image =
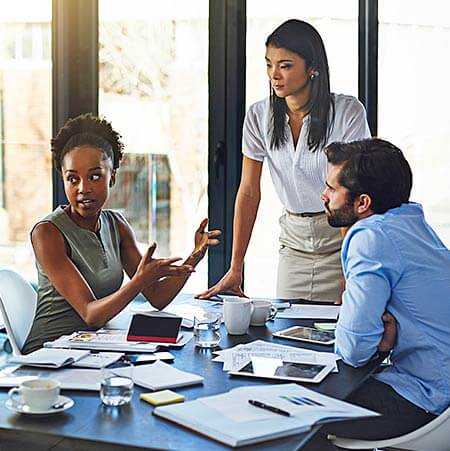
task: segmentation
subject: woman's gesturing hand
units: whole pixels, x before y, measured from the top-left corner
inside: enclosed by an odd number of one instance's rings
[[[230,269],[217,284],[213,286],[204,292],[197,295],[196,298],[203,299],[208,299],[216,294],[225,293],[231,294],[242,297],[247,297],[243,291],[241,287],[242,283],[242,273],[240,272],[233,271]]]
[[[195,233],[195,239],[194,237],[195,245],[194,250],[191,255],[195,262],[196,263],[200,261],[204,256],[209,246],[214,246],[220,243],[217,238],[221,235],[221,230],[204,231],[208,223],[208,219],[206,218],[201,221],[201,222],[198,228]]]
[[[173,265],[176,262],[182,259],[178,257],[163,259],[156,259],[152,257],[156,248],[156,243],[153,243],[148,249],[142,258],[139,264],[134,277],[138,279],[142,283],[145,288],[162,278],[167,277],[185,276],[195,271],[191,265]]]

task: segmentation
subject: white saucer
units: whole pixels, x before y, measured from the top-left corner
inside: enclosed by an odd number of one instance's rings
[[[52,407],[52,408],[45,410],[32,410],[29,406],[22,404],[18,404],[9,399],[5,402],[5,406],[10,410],[17,413],[29,414],[38,415],[46,415],[50,414],[59,413],[69,409],[74,405],[74,401],[70,398],[65,396],[60,395],[55,403],[63,403],[68,402],[63,407],[56,409]]]

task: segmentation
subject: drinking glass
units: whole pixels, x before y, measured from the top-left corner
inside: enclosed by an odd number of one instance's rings
[[[222,321],[222,317],[221,313],[205,312],[194,317],[194,328],[195,346],[202,348],[213,348],[218,346],[221,338],[219,329]]]
[[[130,403],[132,397],[134,384],[133,379],[133,366],[131,362],[127,361],[120,361],[107,367],[102,368],[102,378],[100,392],[100,396],[103,404],[109,406],[119,406]]]

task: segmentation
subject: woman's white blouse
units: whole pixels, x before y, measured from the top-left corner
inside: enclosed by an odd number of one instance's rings
[[[280,149],[272,149],[270,145],[271,133],[271,121],[270,98],[252,104],[246,115],[243,128],[243,144],[242,151],[244,155],[251,159],[259,161],[267,160],[274,185],[279,198],[286,209],[295,213],[323,211],[324,207],[319,195],[324,191],[327,172],[327,160],[323,149],[319,148],[314,152],[309,149],[307,144],[310,116],[305,116],[296,149],[289,129],[287,142]],[[371,137],[364,107],[356,98],[346,95],[334,94],[335,104],[335,117],[328,140],[326,144],[337,141],[346,142],[363,139]],[[290,120],[286,114],[286,124]]]

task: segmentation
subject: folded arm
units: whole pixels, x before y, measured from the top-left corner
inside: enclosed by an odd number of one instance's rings
[[[392,294],[392,288],[398,280],[401,274],[400,265],[395,249],[387,236],[380,230],[362,229],[351,232],[344,243],[342,254],[343,258],[344,272],[346,279],[346,289],[343,295],[343,301],[336,330],[336,351],[346,363],[355,367],[361,366],[368,362],[378,351],[380,343],[384,345],[383,340],[385,329],[383,318]]]

